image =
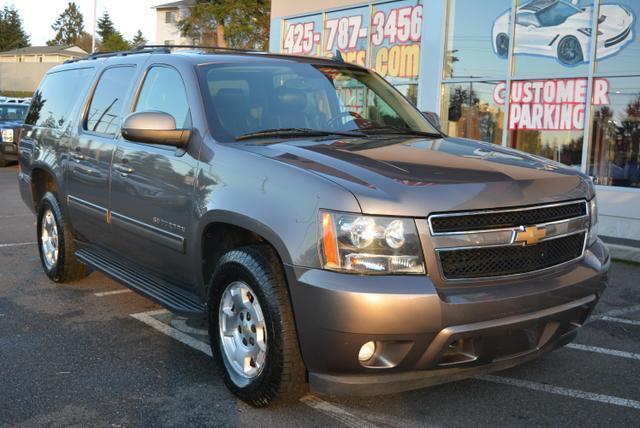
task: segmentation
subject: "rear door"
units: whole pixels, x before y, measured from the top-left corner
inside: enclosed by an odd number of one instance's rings
[[[193,195],[199,146],[193,142],[184,150],[173,147],[134,142],[120,138],[115,152],[112,170],[111,205],[111,219],[114,236],[125,237],[113,243],[120,254],[141,265],[144,269],[189,288],[192,281],[188,267],[190,263],[186,254],[186,239],[190,225],[194,223]],[[137,99],[133,101],[132,111],[161,111],[174,116],[177,128],[192,128],[191,111],[185,83],[179,70],[166,64],[152,64],[146,71]]]
[[[136,64],[116,64],[105,68],[101,73],[85,110],[78,137],[72,142],[69,153],[68,184],[68,194],[69,208],[74,228],[84,239],[96,244],[106,245],[109,240],[109,226],[108,221],[110,168],[116,143],[115,137],[119,134],[122,114],[126,107],[136,73]]]

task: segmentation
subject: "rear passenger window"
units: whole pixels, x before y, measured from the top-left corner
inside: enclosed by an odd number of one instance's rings
[[[103,73],[94,92],[85,122],[84,129],[88,131],[106,135],[107,136],[114,137],[119,131],[122,118],[122,112],[125,100],[128,94],[135,71],[135,67],[129,66],[115,67],[106,69]]]
[[[150,68],[146,76],[136,104],[135,111],[148,111],[153,110],[165,112],[173,116],[176,122],[176,128],[189,128],[191,124],[189,109],[185,87],[182,79],[178,71],[172,68],[163,66],[157,66]]]
[[[94,68],[76,68],[47,74],[39,88],[33,95],[30,107],[25,120],[26,124],[44,128],[61,129],[67,126],[72,120],[71,114],[75,106],[79,104],[83,93],[88,86],[94,73]]]

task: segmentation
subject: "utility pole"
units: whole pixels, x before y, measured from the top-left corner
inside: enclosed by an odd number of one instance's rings
[[[93,10],[92,31],[92,49],[91,53],[95,53],[96,39],[96,30],[97,10],[97,0],[94,0]]]

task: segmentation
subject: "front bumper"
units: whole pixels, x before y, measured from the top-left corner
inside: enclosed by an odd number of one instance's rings
[[[507,283],[444,287],[436,285],[429,276],[358,276],[313,269],[286,267],[302,355],[308,371],[311,391],[335,395],[374,395],[403,391],[460,379],[480,373],[504,369],[532,359],[572,340],[593,309],[606,286],[610,260],[608,252],[602,243],[598,242],[586,250],[584,257],[572,264],[544,274]],[[360,346],[369,341],[377,342],[375,356],[363,365],[357,360]]]

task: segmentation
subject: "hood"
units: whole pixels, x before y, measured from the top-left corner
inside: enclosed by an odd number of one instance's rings
[[[599,18],[600,22],[598,29],[602,34],[602,38],[605,39],[609,37],[616,36],[622,33],[629,28],[629,27],[633,22],[633,17],[630,12],[618,5],[602,5],[600,9],[600,16]]]
[[[436,139],[397,137],[389,138],[385,136],[362,139],[330,140],[297,140],[268,144],[239,144],[239,148],[311,171],[341,185],[355,195],[364,213],[371,214],[423,217],[430,213],[436,212],[518,206],[585,198],[591,191],[590,179],[580,173],[559,164],[513,150],[470,140],[450,138]]]

